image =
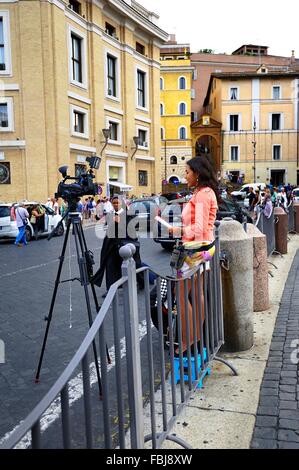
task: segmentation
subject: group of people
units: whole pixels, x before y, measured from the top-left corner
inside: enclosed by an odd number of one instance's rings
[[[266,216],[270,217],[272,213],[273,207],[279,207],[283,208],[286,213],[288,213],[288,207],[292,200],[292,186],[288,185],[285,187],[281,186],[280,188],[274,187],[272,186],[268,187],[263,191],[259,189],[254,190],[254,188],[250,186],[248,195],[249,205],[249,210],[255,214],[262,210],[263,210]]]
[[[28,243],[26,239],[26,226],[30,220],[34,233],[34,236],[37,241],[38,237],[38,233],[43,230],[44,226],[44,221],[45,211],[41,205],[36,203],[32,204],[31,206],[25,207],[25,203],[16,203],[11,208],[11,216],[12,220],[16,221],[18,229],[18,233],[15,242],[15,246],[21,247],[27,245]]]

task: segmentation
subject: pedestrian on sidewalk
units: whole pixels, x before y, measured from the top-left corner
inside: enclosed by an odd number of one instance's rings
[[[15,245],[19,247],[21,247],[28,244],[26,240],[26,234],[25,229],[28,222],[29,214],[25,207],[24,208],[24,203],[20,203],[18,207],[15,206],[15,210],[17,226],[19,231],[15,241]]]

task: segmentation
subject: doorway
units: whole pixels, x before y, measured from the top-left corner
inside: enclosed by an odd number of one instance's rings
[[[274,187],[278,187],[279,185],[283,185],[286,183],[285,180],[285,170],[271,170],[271,177],[270,181],[271,183]]]

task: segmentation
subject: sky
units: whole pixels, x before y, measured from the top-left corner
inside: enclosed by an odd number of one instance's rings
[[[200,49],[212,49],[216,53],[231,53],[243,44],[257,44],[269,47],[268,54],[275,55],[291,56],[291,51],[295,49],[295,55],[299,58],[299,37],[298,32],[299,0],[293,0],[208,0],[204,1],[198,0],[136,0],[142,5],[160,16],[158,25],[169,34],[176,34],[178,42],[191,44],[191,51],[196,52]]]

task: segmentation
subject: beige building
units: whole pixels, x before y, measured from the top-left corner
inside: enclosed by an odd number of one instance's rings
[[[57,168],[63,165],[69,165],[69,175],[79,174],[86,166],[86,157],[96,154],[102,156],[102,162],[95,181],[103,185],[103,193],[130,189],[130,194],[159,192],[161,188],[160,133],[160,92],[159,88],[160,72],[160,46],[169,36],[156,25],[158,17],[146,10],[133,0],[82,0],[6,1],[0,0],[0,134],[0,200],[14,201],[22,198],[44,200],[54,193],[61,178]],[[106,146],[102,129],[110,129],[110,137]]]
[[[222,175],[236,180],[239,176],[243,176],[244,182],[260,182],[278,184],[288,182],[295,185],[299,183],[298,171],[299,167],[298,126],[298,109],[299,71],[290,67],[273,67],[262,65],[254,72],[237,72],[212,74],[205,103],[206,109],[215,121],[222,123],[221,167]]]
[[[190,44],[176,44],[175,35],[171,35],[170,40],[163,46],[161,46],[161,71],[160,86],[161,142],[161,160],[162,164],[161,171],[161,176],[165,183],[185,183],[185,164],[192,156],[191,123],[192,70],[190,59]]]

